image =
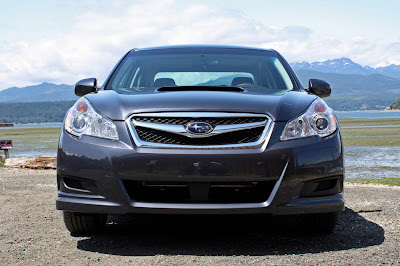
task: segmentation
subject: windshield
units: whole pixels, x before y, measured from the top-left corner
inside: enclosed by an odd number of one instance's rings
[[[162,87],[175,87],[178,91],[180,86],[226,86],[239,87],[245,90],[264,94],[277,93],[283,93],[294,89],[293,81],[280,60],[275,54],[268,55],[213,53],[187,53],[181,54],[177,53],[140,55],[135,55],[135,53],[130,53],[117,68],[107,84],[106,89],[115,91],[126,94],[149,92]]]

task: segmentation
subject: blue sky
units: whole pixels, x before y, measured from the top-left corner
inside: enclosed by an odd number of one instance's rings
[[[400,63],[400,1],[340,0],[331,1],[303,0],[258,1],[250,0],[219,0],[187,1],[179,0],[138,1],[118,0],[113,1],[71,0],[1,1],[0,22],[0,90],[13,86],[22,86],[44,82],[64,83],[71,84],[82,78],[89,77],[97,77],[101,83],[121,56],[131,48],[175,44],[207,43],[243,45],[277,49],[291,62],[302,61],[312,62],[343,57],[348,57],[362,65],[381,66]]]

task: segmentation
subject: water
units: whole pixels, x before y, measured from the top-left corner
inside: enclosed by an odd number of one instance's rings
[[[377,111],[351,111],[349,112],[336,112],[337,115],[339,119],[342,118],[400,118],[400,111],[391,112]]]
[[[346,178],[350,178],[361,179],[365,178],[369,179],[388,178],[400,178],[400,147],[368,147],[364,146],[360,147],[354,146],[352,147],[345,147],[344,157],[345,157]]]
[[[344,155],[346,174],[346,178],[364,179],[395,178],[400,178],[400,147],[372,147],[366,146],[358,147],[355,146],[351,147],[345,147]],[[337,112],[337,116],[340,118],[355,118],[366,119],[370,118],[377,119],[375,118],[387,119],[400,118],[400,112],[365,111],[363,112]],[[341,127],[344,128],[378,128],[382,127],[399,128],[399,125],[387,125],[383,126],[353,126]],[[371,136],[344,136],[344,138],[368,138]],[[400,137],[400,135],[386,135],[381,137]]]

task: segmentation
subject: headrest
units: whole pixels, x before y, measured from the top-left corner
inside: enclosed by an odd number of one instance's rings
[[[254,82],[252,78],[248,77],[235,77],[232,81],[231,86],[237,86],[237,85],[245,83],[254,84]]]
[[[154,81],[154,87],[158,87],[171,86],[176,86],[174,79],[170,78],[159,78]]]

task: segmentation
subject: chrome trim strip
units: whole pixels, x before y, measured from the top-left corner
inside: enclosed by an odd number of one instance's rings
[[[183,125],[164,124],[136,121],[133,119],[132,118],[132,122],[134,126],[144,127],[147,128],[154,129],[167,132],[183,135],[189,134],[185,129]]]
[[[288,164],[289,164],[290,158],[287,161],[285,166],[278,181],[276,183],[267,201],[266,202],[267,206],[269,206],[274,198],[278,190],[283,179],[284,175],[286,172]]]
[[[92,193],[91,191],[83,189],[79,189],[70,187],[69,186],[65,184],[64,179],[63,182],[62,181],[64,187],[68,189],[68,190],[77,191],[81,193]]]
[[[266,121],[250,123],[240,124],[221,125],[217,125],[212,133],[217,132],[217,134],[226,133],[241,130],[250,129],[259,127],[264,126],[267,124],[268,119],[264,120]]]
[[[270,195],[267,200],[267,201],[259,203],[221,203],[217,204],[207,203],[159,203],[137,202],[131,202],[131,207],[141,208],[164,209],[191,209],[198,210],[221,209],[233,209],[264,208],[270,206],[279,188],[287,169],[289,163],[289,159],[288,159],[284,168]]]
[[[196,149],[200,150],[215,149],[248,149],[261,148],[265,149],[271,135],[274,124],[272,120],[269,116],[262,114],[236,113],[227,113],[195,112],[168,112],[166,113],[148,113],[132,114],[125,120],[134,142],[138,148],[163,149]],[[266,119],[264,123],[265,127],[259,139],[255,142],[238,144],[214,145],[207,145],[202,146],[198,145],[189,145],[167,144],[150,142],[142,141],[139,137],[133,125],[134,118],[139,116],[166,117],[189,117],[193,118],[212,117],[216,117],[220,118],[225,117],[262,117]],[[161,125],[156,123],[147,123],[150,124],[154,124]],[[139,122],[143,124],[148,122]],[[139,121],[135,121],[136,124]],[[238,125],[244,125],[243,123]]]
[[[242,124],[220,125],[215,126],[214,130],[207,134],[202,135],[200,134],[194,134],[187,132],[184,126],[182,125],[165,124],[136,121],[133,117],[132,122],[134,126],[138,126],[153,129],[172,133],[181,135],[192,138],[203,138],[219,134],[237,131],[241,130],[254,128],[263,126],[267,123],[267,119],[262,122],[258,122]]]
[[[89,199],[73,198],[63,197],[59,196],[58,198],[57,196],[56,202],[61,203],[81,204],[84,205],[92,205],[109,207],[119,207],[122,205],[121,204],[113,202],[107,201],[98,200],[94,199]]]
[[[100,195],[81,194],[74,193],[70,193],[59,191],[58,192],[58,196],[61,197],[69,197],[80,198],[97,199],[105,199],[105,197]]]
[[[229,117],[261,117],[270,118],[266,115],[262,114],[240,113],[236,113],[214,112],[161,112],[159,113],[141,113],[133,114],[129,115],[127,119],[134,117],[148,117],[146,116],[153,117],[180,117],[201,118],[207,117],[211,118],[218,117],[216,118]]]

